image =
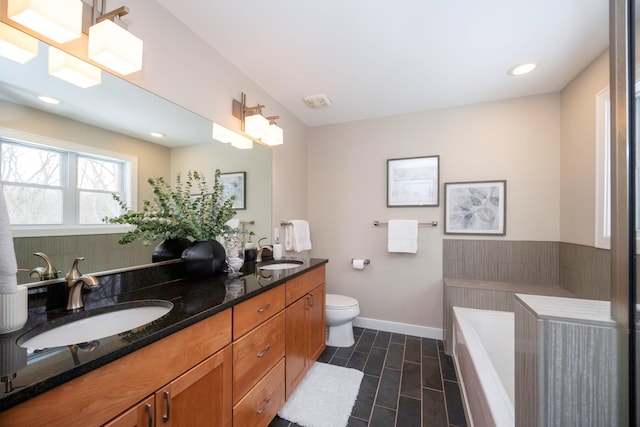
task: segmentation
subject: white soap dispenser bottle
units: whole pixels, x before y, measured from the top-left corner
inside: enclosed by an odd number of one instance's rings
[[[283,255],[282,245],[280,244],[279,235],[279,229],[275,227],[274,232],[275,241],[273,245],[273,259],[277,261],[282,259]]]

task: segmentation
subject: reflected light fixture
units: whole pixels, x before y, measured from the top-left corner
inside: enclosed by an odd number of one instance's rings
[[[60,104],[60,101],[58,99],[42,95],[44,96],[38,96],[38,99],[42,102],[55,105]]]
[[[17,62],[23,64],[37,56],[38,52],[38,40],[35,38],[4,23],[0,23],[0,56],[2,56]]]
[[[82,24],[83,2],[79,0],[8,0],[7,9],[7,14],[8,18],[60,44],[79,38],[82,33]]]
[[[213,139],[215,139],[223,143],[229,143],[236,148],[241,149],[249,149],[253,148],[253,141],[250,139],[240,134],[222,126],[214,122],[213,124],[212,135]]]
[[[149,133],[150,135],[151,136],[155,138],[161,138],[165,137],[165,134],[161,132],[153,131]]]
[[[82,88],[87,88],[101,83],[101,69],[50,45],[49,50],[49,63],[48,68],[49,74]]]
[[[233,99],[232,112],[233,116],[241,120],[241,127],[242,131],[255,142],[270,146],[283,144],[283,130],[274,122],[280,116],[265,117],[261,114],[265,106],[259,104],[253,107],[246,107],[246,94],[242,92],[240,101]]]
[[[143,41],[126,30],[127,26],[120,18],[128,13],[129,9],[124,6],[108,13],[104,13],[105,0],[102,0],[103,12],[89,29],[88,58],[122,75],[127,75],[142,69]]]

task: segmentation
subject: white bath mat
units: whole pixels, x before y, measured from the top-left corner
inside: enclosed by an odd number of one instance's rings
[[[346,426],[358,393],[363,376],[362,372],[355,369],[341,367],[316,361],[307,374],[278,414],[280,417],[304,427],[341,427]]]

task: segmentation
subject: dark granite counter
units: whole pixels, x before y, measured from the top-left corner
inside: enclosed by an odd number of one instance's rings
[[[327,263],[326,259],[299,259],[304,262],[299,267],[285,270],[262,270],[256,272],[255,263],[247,263],[243,268],[243,276],[233,278],[223,274],[208,278],[188,278],[181,261],[171,261],[118,272],[107,272],[95,275],[100,279],[100,288],[84,293],[85,312],[114,304],[143,300],[163,300],[173,302],[174,308],[161,318],[133,330],[89,342],[60,347],[41,349],[25,349],[16,344],[20,337],[35,327],[70,315],[63,308],[66,303],[65,282],[60,280],[33,286],[29,289],[29,318],[24,328],[11,334],[0,335],[0,380],[4,389],[0,392],[0,412],[25,401],[178,331],[311,270]]]

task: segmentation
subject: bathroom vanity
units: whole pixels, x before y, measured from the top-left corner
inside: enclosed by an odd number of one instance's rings
[[[4,361],[3,371],[4,391],[0,396],[0,426],[66,425],[161,426],[267,426],[325,347],[324,297],[326,259],[310,259],[294,269],[250,271],[240,278],[217,277],[202,279],[182,278],[180,261],[147,266],[122,274],[100,276],[101,288],[85,295],[85,310],[89,311],[105,305],[131,301],[157,299],[173,302],[174,307],[168,314],[142,327],[92,342],[49,349],[23,349],[18,344],[20,335],[38,325],[66,315],[58,309],[50,309],[60,298],[51,286],[31,290],[29,321],[23,330],[4,337],[0,344]]]

